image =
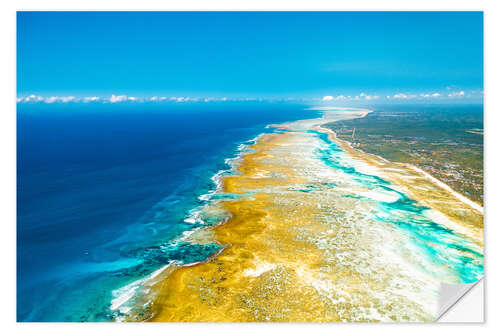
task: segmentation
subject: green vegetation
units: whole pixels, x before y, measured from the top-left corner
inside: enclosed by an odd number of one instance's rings
[[[421,168],[459,192],[473,200],[482,203],[483,199],[483,113],[482,106],[402,106],[396,107],[392,106],[370,113],[364,118],[330,123],[325,126],[334,130],[339,138],[350,142],[353,146],[366,152],[378,155],[392,161],[410,163]]]

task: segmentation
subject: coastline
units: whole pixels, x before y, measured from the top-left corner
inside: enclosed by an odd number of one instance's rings
[[[483,244],[483,208],[478,204],[460,194],[444,183],[417,167],[408,163],[392,162],[380,156],[364,152],[363,150],[353,147],[349,142],[339,139],[331,129],[321,127],[325,132],[329,133],[331,139],[335,141],[351,156],[356,159],[361,160],[374,167],[374,171],[379,175],[404,188],[414,199],[427,205],[433,209],[444,215],[454,223],[454,229],[462,230],[465,228],[473,228],[473,232],[466,235],[472,237],[482,248]]]
[[[482,214],[484,213],[484,208],[478,203],[473,201],[466,197],[462,194],[454,190],[448,185],[436,178],[420,168],[409,163],[405,163],[393,162],[399,164],[404,164],[408,167],[423,175],[424,179],[425,178],[447,191],[459,200]],[[350,149],[359,151],[359,152],[368,156],[371,156],[375,159],[381,160],[386,163],[390,163],[392,162],[386,159],[381,156],[373,154],[366,152],[361,149],[352,147],[351,143],[344,140],[339,139],[336,135],[334,131],[328,128],[323,127],[319,126],[323,131],[332,133],[332,139],[342,144],[350,147]],[[367,112],[364,116],[366,116]]]
[[[153,287],[155,296],[150,309],[153,321],[346,321],[336,313],[327,311],[328,306],[333,305],[324,299],[333,290],[326,291],[320,287],[312,285],[304,285],[303,280],[316,281],[318,272],[314,269],[301,267],[305,263],[297,263],[296,256],[290,258],[283,248],[288,248],[289,252],[299,251],[308,258],[314,258],[317,266],[324,267],[324,250],[295,240],[305,231],[302,222],[296,221],[297,225],[289,225],[276,217],[283,216],[293,220],[289,205],[276,208],[276,198],[264,191],[254,194],[249,198],[215,203],[230,213],[228,219],[223,223],[210,227],[214,241],[226,247],[203,262],[178,266],[167,276],[163,276]],[[263,189],[280,188],[273,196],[283,197],[281,188],[288,184],[305,185],[308,181],[287,166],[279,164],[265,164],[270,158],[273,162],[275,149],[288,149],[289,143],[298,139],[296,135],[284,133],[273,133],[260,136],[249,147],[249,153],[239,156],[239,164],[236,168],[239,175],[220,176],[222,187],[219,192],[242,194],[252,189]],[[386,160],[357,151],[345,142],[338,139],[333,131],[320,127],[325,123],[332,122],[332,118],[325,117],[272,126],[278,129],[286,129],[310,127],[326,132],[332,142],[337,142],[352,158],[359,158],[359,154],[364,154],[364,159],[369,158],[372,166],[380,167],[377,163],[391,163]],[[248,288],[258,285],[278,288],[283,278],[291,284],[287,288],[295,291],[288,295],[272,293],[265,296],[285,305],[294,313],[286,314],[267,311],[263,303],[259,307],[254,303],[261,298],[262,290],[257,292]],[[424,301],[407,303],[417,321],[431,321],[432,317],[422,317],[423,310],[419,308]],[[289,303],[290,300],[303,299],[305,294],[309,296],[308,306],[316,311],[304,312],[304,303]],[[276,241],[280,246],[280,250],[276,252],[268,241],[275,232],[282,233]],[[247,295],[248,299],[242,303],[241,299],[237,302],[220,291],[230,292],[239,295]],[[313,216],[322,210],[316,207],[308,207],[301,216]],[[364,319],[351,317],[351,321],[369,321],[388,320],[367,315]],[[358,111],[357,116],[366,116],[371,110]],[[203,290],[212,290],[216,296],[203,294]],[[315,225],[316,231],[325,229],[323,225]],[[274,173],[283,175],[279,177],[266,177]],[[221,309],[216,308],[218,303],[225,304]],[[302,232],[290,232],[291,227]],[[254,305],[253,316],[251,311],[250,303]],[[291,199],[287,193],[283,200]],[[285,216],[281,210],[289,212]],[[195,308],[195,313],[187,314]],[[261,224],[266,220],[266,225]]]

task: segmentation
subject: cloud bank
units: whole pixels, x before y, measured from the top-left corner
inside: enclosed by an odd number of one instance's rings
[[[480,91],[472,91],[468,94],[461,90],[461,91],[445,93],[439,92],[404,93],[400,92],[393,94],[382,96],[371,94],[361,93],[357,95],[327,95],[321,98],[321,102],[328,103],[338,101],[355,101],[392,100],[418,100],[422,101],[427,100],[446,100],[464,98],[482,98],[484,92]]]
[[[198,103],[221,102],[231,101],[234,102],[264,101],[271,102],[310,102],[333,103],[341,101],[366,102],[384,101],[427,100],[441,100],[475,98],[483,98],[483,92],[478,90],[473,90],[467,93],[463,90],[453,91],[447,88],[445,92],[419,92],[415,93],[399,92],[382,96],[379,94],[362,92],[356,95],[338,94],[339,95],[332,94],[321,97],[314,97],[304,98],[294,97],[272,98],[245,97],[241,98],[215,97],[168,96],[152,96],[148,97],[140,96],[132,96],[121,94],[113,94],[110,96],[88,96],[84,97],[66,96],[44,96],[33,94],[16,97],[16,103],[45,103],[47,104],[58,103],[142,103],[146,102],[153,103]]]

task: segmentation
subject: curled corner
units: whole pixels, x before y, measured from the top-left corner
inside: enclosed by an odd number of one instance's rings
[[[441,283],[440,288],[439,305],[438,312],[436,320],[438,320],[454,305],[468,292],[478,283],[484,278],[482,278],[472,283],[456,284]]]

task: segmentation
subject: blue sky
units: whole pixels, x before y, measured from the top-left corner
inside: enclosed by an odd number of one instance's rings
[[[385,98],[397,96],[421,96],[437,94],[441,97],[460,97],[483,93],[483,17],[481,12],[347,13],[310,12],[302,13],[248,13],[74,12],[19,12],[17,19],[17,89],[19,97],[31,95],[41,98],[72,96],[79,98],[86,96],[135,96],[141,98],[182,96],[224,98],[308,98],[370,96]]]

